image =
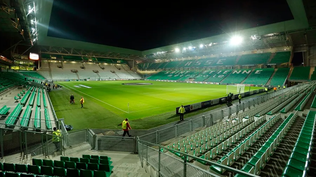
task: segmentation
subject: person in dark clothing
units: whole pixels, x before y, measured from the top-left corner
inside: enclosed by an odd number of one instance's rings
[[[70,103],[72,104],[76,103],[74,101],[74,96],[72,94],[70,97]]]

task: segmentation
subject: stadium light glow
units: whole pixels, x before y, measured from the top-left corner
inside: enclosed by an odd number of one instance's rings
[[[209,46],[212,46],[212,43],[210,43]]]
[[[239,45],[243,42],[243,38],[240,36],[233,36],[230,40],[230,44],[235,46]]]
[[[183,51],[186,51],[186,48],[184,46]]]
[[[191,50],[192,50],[192,46],[187,47]]]
[[[180,49],[179,48],[175,48],[175,52],[178,52],[176,53],[180,52]]]
[[[200,44],[200,48],[203,48],[205,46],[202,44]]]

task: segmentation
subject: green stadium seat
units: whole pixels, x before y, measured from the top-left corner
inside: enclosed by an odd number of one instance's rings
[[[32,159],[32,164],[35,165],[39,166],[43,166],[43,159]]]
[[[0,161],[0,170],[3,170],[4,168],[3,162],[2,164]]]
[[[43,161],[43,165],[46,166],[54,167],[54,161],[52,160],[44,159]]]
[[[111,174],[105,171],[94,171],[94,177],[109,177],[110,175]]]
[[[111,158],[112,157],[104,156],[100,156],[100,159],[103,160],[109,160],[110,162]]]
[[[5,105],[0,109],[0,115],[6,115],[10,109],[10,108]]]
[[[109,160],[100,160],[100,164],[110,164],[113,163]]]
[[[5,177],[20,177],[20,173],[10,172],[6,172],[5,175]]]
[[[15,168],[15,164],[11,163],[5,163],[3,164],[4,168],[4,171],[15,171],[16,169]]]
[[[98,163],[96,164],[100,163],[100,160],[96,158],[94,159],[90,159],[90,163]]]
[[[282,176],[287,177],[302,177],[303,175],[303,171],[297,169],[290,166],[286,166],[285,170],[284,171]]]
[[[99,166],[99,170],[104,171],[111,172],[113,168],[114,167],[107,164],[105,166],[104,164],[100,164]]]
[[[50,166],[42,166],[41,168],[42,174],[52,176],[54,175],[54,168]]]
[[[36,177],[36,175],[32,174],[21,173],[20,176],[21,177]]]
[[[71,168],[76,168],[76,163],[75,162],[67,161],[65,163],[65,168],[68,168],[66,169]]]
[[[90,161],[90,159],[86,158],[80,158],[80,162],[87,163],[91,162]]]
[[[0,177],[5,177],[5,173],[7,172],[3,171],[0,171]]]
[[[70,161],[75,162],[80,162],[80,158],[74,157],[70,157]]]
[[[67,176],[67,170],[64,168],[55,167],[54,170],[54,175],[57,176]]]
[[[94,171],[90,170],[80,170],[80,177],[94,177]]]
[[[87,169],[88,166],[87,163],[80,162],[76,163],[77,170],[78,169]]]
[[[98,170],[99,168],[99,164],[93,163],[89,163],[88,165],[88,169],[91,170]]]
[[[65,167],[65,163],[66,162],[62,161],[55,160],[54,163],[54,167],[58,167],[63,168]]]
[[[65,162],[70,161],[70,157],[62,156],[61,155],[60,160]]]
[[[74,169],[70,168],[72,169],[67,169],[67,176],[72,177],[79,177],[80,175],[80,171],[78,169]]]
[[[27,173],[28,171],[28,165],[22,164],[16,164],[15,167],[17,172],[23,172]]]
[[[28,169],[29,173],[40,174],[41,174],[41,166],[33,165],[28,165]]]
[[[91,155],[82,155],[82,157],[86,159],[90,159],[91,157]]]

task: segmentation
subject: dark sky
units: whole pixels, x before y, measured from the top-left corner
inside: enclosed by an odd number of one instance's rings
[[[159,1],[143,1],[139,2],[131,1],[123,2],[103,0],[54,0],[54,5],[52,11],[50,25],[49,36],[58,37],[108,45],[113,46],[139,50],[145,50],[178,43],[224,33],[233,32],[237,30],[269,24],[286,20],[293,19],[291,12],[285,0],[238,0],[178,1],[176,3],[172,1],[167,2]]]

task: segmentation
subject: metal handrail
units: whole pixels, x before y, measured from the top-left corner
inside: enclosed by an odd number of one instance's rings
[[[152,143],[145,141],[139,139],[139,137],[137,137],[137,141],[141,143],[147,144],[153,146],[158,146],[160,152],[160,148],[161,148],[165,149],[169,151],[178,153],[184,156],[183,160],[184,159],[188,159],[186,158],[188,157],[192,158],[196,160],[200,160],[205,162],[211,165],[213,165],[230,171],[247,176],[252,177],[259,177],[259,176],[252,174],[239,170],[236,169],[225,165],[220,164],[215,162],[200,158],[200,157],[193,156],[179,151],[168,148],[159,144]]]

